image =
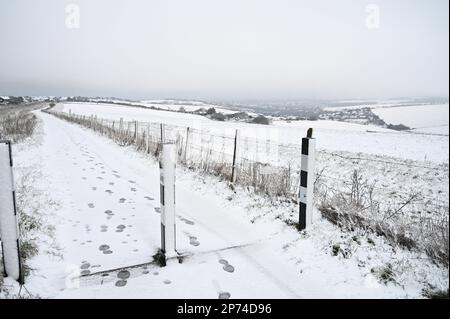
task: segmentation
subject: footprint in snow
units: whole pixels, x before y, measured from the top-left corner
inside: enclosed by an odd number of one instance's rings
[[[232,265],[229,264],[227,260],[223,259],[221,259],[220,258],[219,263],[223,265],[223,270],[227,271],[225,272],[233,273],[235,269]]]
[[[127,281],[125,280],[120,280],[116,282],[115,285],[117,287],[122,287],[126,285],[127,283]]]
[[[161,209],[158,207],[156,207],[154,208],[155,212],[160,213],[161,213]]]
[[[130,272],[127,270],[122,270],[117,273],[117,277],[124,280],[129,278],[130,276]]]
[[[108,250],[110,247],[110,246],[106,244],[103,244],[99,246],[99,250],[102,251]]]
[[[181,216],[178,216],[178,218],[186,224],[189,225],[193,225],[196,224],[192,221],[185,218]]]
[[[220,263],[224,265],[227,265],[228,263],[228,261],[224,259],[220,259],[219,262]]]
[[[116,229],[116,232],[123,232],[126,227],[125,225],[118,225]]]
[[[79,267],[84,270],[90,268],[91,265],[89,264],[91,263],[85,262]]]
[[[222,292],[220,293],[219,294],[219,299],[229,299],[231,296],[232,295],[228,292]]]
[[[96,206],[92,203],[90,203],[88,204],[89,208],[93,208]]]
[[[189,239],[190,239],[190,243],[192,246],[196,246],[195,247],[200,245],[200,242],[196,239],[198,238],[194,236],[190,236]]]
[[[124,198],[120,198],[119,201],[119,203],[123,203],[127,200]]]
[[[227,271],[225,272],[233,273],[235,269],[234,268],[233,266],[228,264],[229,265],[224,265],[223,270]]]

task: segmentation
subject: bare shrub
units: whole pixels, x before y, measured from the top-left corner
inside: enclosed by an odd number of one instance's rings
[[[24,261],[25,267],[27,270],[27,261],[39,252],[37,241],[44,234],[50,238],[53,238],[54,232],[54,227],[45,222],[45,213],[53,206],[58,204],[51,200],[40,190],[35,187],[37,180],[41,178],[40,173],[31,168],[21,170],[19,178],[16,181],[16,199],[18,215],[18,219],[21,241],[21,255]]]
[[[0,139],[6,139],[14,141],[12,142],[17,142],[23,139],[32,135],[34,131],[37,122],[37,118],[34,114],[24,111],[14,112],[0,113]]]
[[[319,179],[315,188],[319,199],[319,208],[323,217],[340,227],[350,230],[359,229],[364,229],[385,237],[393,244],[409,249],[416,249],[425,253],[434,260],[448,266],[449,250],[449,237],[448,208],[443,208],[439,211],[434,210],[433,216],[441,216],[438,218],[432,217],[415,220],[411,212],[418,206],[424,205],[416,202],[418,194],[414,193],[404,199],[395,201],[386,199],[378,194],[378,188],[361,175],[356,169],[349,180],[344,183],[344,187],[338,189],[328,186]]]

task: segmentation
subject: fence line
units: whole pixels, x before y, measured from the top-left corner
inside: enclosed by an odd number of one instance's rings
[[[414,194],[411,192],[404,192],[400,191],[397,189],[392,189],[384,187],[380,187],[373,185],[372,187],[375,189],[395,194],[402,195],[405,197],[409,197],[410,196]],[[419,195],[421,199],[426,200],[430,202],[441,203],[439,204],[434,204],[435,206],[444,208],[448,208],[449,204],[448,202],[435,198],[429,197],[421,194]],[[321,174],[319,178],[322,178],[334,180],[340,182],[345,186],[349,186],[351,182],[349,179],[345,179],[328,175],[325,174]]]
[[[435,166],[419,165],[397,161],[390,161],[378,159],[373,159],[361,157],[355,157],[347,156],[323,150],[320,150],[319,153],[327,154],[328,155],[338,157],[343,159],[352,160],[357,160],[373,162],[377,162],[387,164],[397,165],[411,167],[422,168],[434,170],[442,170],[442,167]]]
[[[167,142],[175,143],[179,162],[188,167],[223,177],[230,181],[254,187],[256,191],[264,192],[272,196],[284,196],[296,198],[298,194],[301,146],[291,145],[281,145],[269,140],[260,140],[246,136],[240,136],[239,140],[231,136],[218,134],[189,127],[164,124],[164,131]],[[137,149],[158,157],[161,150],[161,123],[102,119],[98,117],[49,111],[54,115],[93,129],[98,132],[111,138],[121,145],[135,145]],[[318,155],[326,155],[342,159],[374,162],[429,169],[438,169],[438,167],[433,167],[368,158],[347,156],[322,150],[318,150]],[[271,146],[291,151],[292,155],[286,156],[290,159],[283,162],[271,161]],[[437,202],[439,200],[424,196],[423,199]],[[345,182],[346,180],[328,176],[322,177],[329,178]],[[386,193],[387,187],[376,187]],[[394,193],[401,194],[397,189],[392,189]],[[448,207],[448,202],[441,201],[444,205]],[[411,194],[403,193],[406,197]],[[446,169],[442,166],[439,170]]]

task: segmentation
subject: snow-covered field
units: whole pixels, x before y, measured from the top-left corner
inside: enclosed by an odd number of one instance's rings
[[[232,114],[238,111],[231,110],[214,104],[197,101],[191,101],[169,100],[144,100],[139,103],[147,107],[153,107],[161,109],[175,111],[179,111],[181,107],[187,112],[193,112],[198,110],[202,108],[206,110],[210,108],[214,108],[218,112],[225,114]]]
[[[314,135],[317,139],[317,148],[335,151],[345,151],[375,155],[379,155],[418,161],[429,161],[435,163],[448,163],[449,159],[448,146],[449,136],[440,136],[413,134],[385,129],[379,127],[332,121],[295,121],[290,123],[283,121],[275,121],[272,125],[264,126],[238,122],[224,122],[214,121],[201,116],[174,112],[167,112],[115,105],[97,104],[66,103],[59,105],[57,109],[67,113],[71,110],[74,114],[87,115],[93,114],[106,119],[118,120],[122,118],[126,120],[135,120],[146,122],[164,123],[183,127],[192,127],[205,130],[215,134],[233,137],[236,129],[241,130],[241,135],[253,140],[257,139],[263,141],[269,140],[278,144],[299,146],[301,142],[301,137],[305,136],[307,128],[311,127],[315,129]]]
[[[186,138],[186,126],[197,128],[197,133],[189,138],[190,155],[197,161],[204,158],[208,148],[214,151],[211,155],[216,160],[231,163],[233,154],[235,129],[240,129],[242,138],[238,146],[238,152],[242,158],[270,164],[274,166],[290,167],[296,170],[300,170],[300,142],[308,127],[313,127],[319,151],[316,172],[321,172],[329,185],[342,185],[344,180],[348,180],[355,169],[378,187],[378,195],[385,194],[385,203],[391,205],[393,201],[402,200],[414,193],[419,193],[422,203],[448,205],[448,165],[441,165],[448,162],[448,136],[427,135],[393,131],[380,127],[333,121],[274,121],[272,125],[265,126],[236,122],[219,122],[197,115],[141,109],[131,107],[89,104],[59,104],[56,109],[67,113],[70,109],[74,114],[94,115],[113,120],[139,120],[141,129],[145,129],[145,122],[161,122],[174,126],[172,133],[177,132]],[[158,139],[160,134],[158,124],[152,133]],[[415,210],[424,211],[424,207],[416,207]]]
[[[235,192],[214,177],[201,176],[181,168],[177,169],[177,248],[187,256],[182,264],[170,263],[163,269],[149,263],[160,244],[159,167],[154,160],[129,148],[120,147],[110,140],[84,128],[61,120],[49,114],[36,112],[42,124],[39,130],[40,142],[14,146],[13,151],[17,168],[30,166],[41,172],[43,178],[33,186],[44,190],[59,204],[47,212],[46,221],[55,226],[55,241],[60,247],[60,255],[48,254],[49,242],[39,238],[40,254],[30,261],[31,271],[26,284],[27,290],[34,296],[49,298],[312,298],[417,298],[422,296],[423,290],[432,287],[443,290],[448,288],[448,270],[437,266],[425,257],[387,244],[382,237],[363,232],[345,233],[322,218],[316,210],[313,226],[303,235],[282,220],[288,216],[296,218],[298,207],[294,204],[276,205],[267,199],[238,188]],[[97,110],[99,116],[137,116],[138,112],[148,120],[158,115],[151,111],[127,108],[98,106],[98,108],[71,105],[72,112],[84,111],[89,114]],[[12,294],[20,289],[11,280],[5,280],[4,287]],[[169,120],[178,123],[187,120],[174,113],[167,112]],[[385,283],[382,279],[388,268],[396,275]],[[352,126],[348,134],[366,133],[361,128]],[[333,248],[337,244],[347,253],[333,255]],[[141,264],[118,272],[109,269]],[[300,133],[304,129],[294,126],[287,131]],[[346,131],[337,124],[334,132]]]
[[[407,106],[387,108],[381,108],[373,109],[372,111],[387,123],[392,124],[403,124],[409,126],[416,132],[449,135],[449,104],[441,104],[437,105],[427,105]]]

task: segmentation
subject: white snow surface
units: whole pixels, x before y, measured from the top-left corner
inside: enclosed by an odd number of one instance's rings
[[[441,134],[449,135],[449,104],[440,104],[438,105],[424,105],[410,106],[374,109],[373,112],[386,122],[390,124],[403,124],[409,126],[417,132]]]
[[[314,135],[317,139],[317,148],[335,151],[345,151],[387,156],[418,161],[428,161],[436,163],[448,163],[449,159],[449,136],[437,136],[394,131],[374,126],[332,121],[295,121],[291,122],[281,121],[274,121],[272,125],[258,125],[239,122],[224,122],[214,121],[202,116],[197,115],[153,110],[131,107],[103,104],[88,104],[84,103],[72,104],[58,104],[58,110],[68,113],[70,109],[74,114],[85,115],[93,114],[105,119],[118,120],[122,117],[125,120],[136,120],[144,122],[159,122],[179,126],[183,128],[190,126],[217,134],[222,134],[233,137],[236,129],[241,129],[241,136],[264,141],[269,139],[273,142],[284,145],[293,145],[300,146],[301,138],[305,136],[309,127],[314,128]]]
[[[187,256],[182,263],[170,262],[167,267],[161,268],[154,265],[140,266],[130,270],[131,276],[123,282],[118,277],[121,273],[109,272],[107,276],[97,275],[81,278],[80,282],[68,280],[83,271],[87,274],[151,261],[160,243],[159,184],[159,168],[155,161],[129,148],[119,147],[110,140],[91,131],[58,119],[49,114],[35,112],[43,122],[43,140],[41,144],[23,148],[15,154],[17,166],[38,165],[44,177],[38,187],[44,189],[60,204],[51,215],[56,229],[55,240],[62,249],[62,258],[47,254],[45,247],[48,243],[40,242],[40,254],[29,262],[34,270],[27,279],[27,288],[32,295],[49,298],[218,298],[219,294],[227,292],[234,298],[420,298],[424,287],[429,284],[442,289],[448,288],[448,270],[437,267],[425,257],[390,246],[380,237],[359,233],[360,244],[351,239],[355,234],[346,234],[320,217],[316,211],[313,225],[303,236],[282,221],[285,216],[297,216],[297,205],[274,205],[267,200],[240,189],[235,192],[214,177],[200,176],[181,169],[177,169],[177,250]],[[396,275],[396,283],[380,284],[374,270],[392,263]],[[337,243],[352,251],[352,257],[332,256],[331,247]],[[6,281],[11,290],[19,288]],[[368,244],[369,235],[375,244]]]

